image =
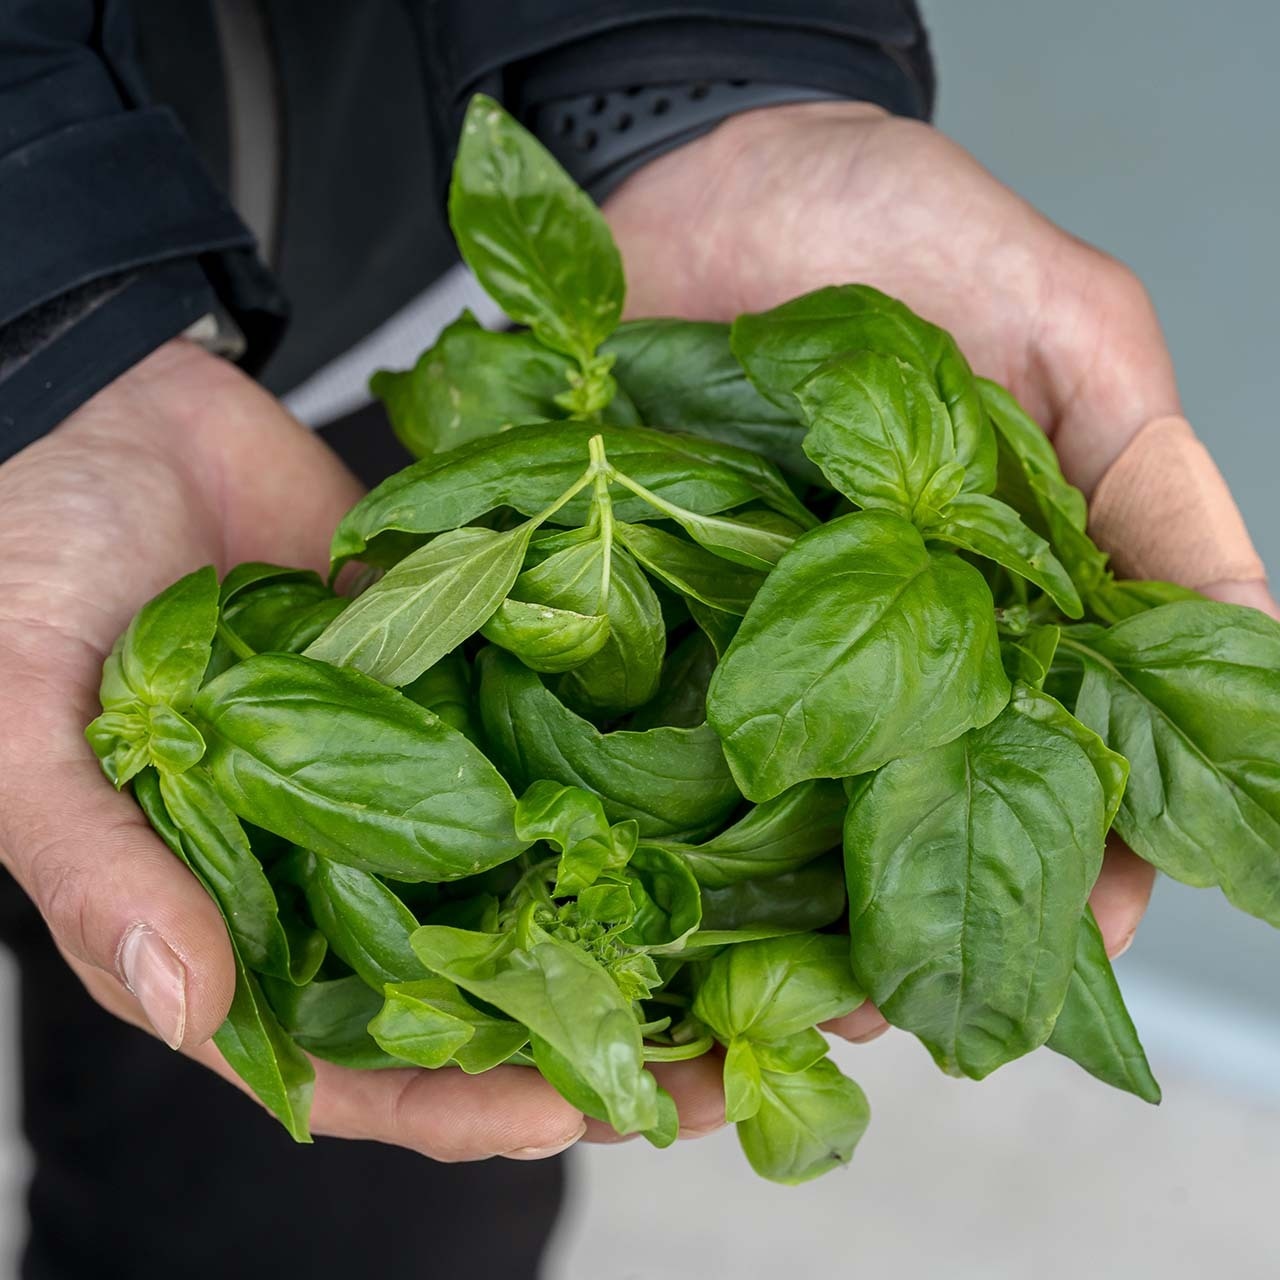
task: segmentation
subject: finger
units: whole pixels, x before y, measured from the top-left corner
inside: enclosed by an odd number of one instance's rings
[[[1155,869],[1135,854],[1114,835],[1109,838],[1102,871],[1090,896],[1090,904],[1102,933],[1108,955],[1113,959],[1124,953],[1130,946],[1149,902],[1155,879]]]
[[[1221,581],[1208,584],[1202,588],[1203,594],[1218,601],[1248,606],[1259,610],[1274,618],[1280,619],[1280,607],[1272,595],[1267,582],[1261,579],[1244,581]]]
[[[873,1003],[867,1001],[849,1013],[821,1024],[823,1030],[833,1033],[852,1043],[863,1044],[876,1039],[889,1030],[890,1025]]]

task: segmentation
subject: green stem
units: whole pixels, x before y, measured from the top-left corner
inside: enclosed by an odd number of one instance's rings
[[[217,634],[240,660],[246,660],[257,656],[256,652],[231,629],[224,620],[220,617],[217,623]]]
[[[658,1020],[641,1024],[640,1029],[642,1036],[647,1038],[657,1035],[666,1030],[670,1026],[672,1019],[668,1016]]]
[[[665,1062],[686,1060],[702,1056],[714,1046],[714,1038],[709,1034],[683,1045],[673,1046],[656,1046],[644,1045],[643,1056],[645,1061]]]
[[[615,523],[612,501],[609,492],[609,481],[617,474],[607,460],[602,436],[594,436],[588,441],[592,465],[595,470],[594,481],[595,493],[594,511],[599,513],[599,534],[602,546],[600,589],[600,597],[597,609],[599,613],[606,613],[611,581],[611,562]]]

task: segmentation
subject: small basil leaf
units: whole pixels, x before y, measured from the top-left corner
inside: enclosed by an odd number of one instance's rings
[[[508,598],[479,630],[485,639],[508,650],[533,670],[554,674],[572,670],[600,652],[610,637],[610,620],[607,615],[582,613]]]
[[[800,1073],[761,1072],[761,1105],[756,1114],[736,1127],[742,1148],[753,1169],[764,1178],[790,1186],[809,1181],[850,1160],[871,1116],[865,1096],[857,1084],[843,1075],[830,1059],[823,1059]]]
[[[620,522],[615,525],[614,535],[647,571],[685,597],[691,597],[712,608],[739,615],[744,614],[765,578],[762,572],[730,563],[703,547],[648,524],[631,524]]]
[[[837,357],[820,366],[794,390],[810,428],[804,440],[805,452],[822,470],[833,487],[864,509],[885,509],[920,524],[925,495],[944,466],[957,485],[955,440],[950,416],[934,388],[930,376],[894,356],[861,350]]]
[[[632,946],[643,947],[656,954],[680,950],[685,940],[701,925],[702,911],[699,887],[691,872],[679,854],[654,846],[640,846],[629,860],[626,877],[634,907],[630,922],[619,936],[621,941]]]
[[[751,1042],[744,1038],[735,1038],[729,1042],[723,1065],[723,1080],[725,1099],[725,1120],[729,1123],[736,1123],[749,1119],[759,1111],[762,1104],[761,1073]]]
[[[149,748],[149,720],[141,706],[135,711],[106,710],[88,725],[85,732],[86,739],[98,758],[104,773],[118,790],[153,762]]]
[[[1009,686],[1000,663],[990,592],[978,571],[952,554],[929,552],[915,527],[887,511],[843,516],[802,537],[767,579],[713,677],[708,699],[708,720],[719,734],[735,777],[747,798],[763,802],[807,778],[848,776],[871,770],[891,759],[930,748],[994,717],[1007,701]]]
[[[522,788],[544,778],[599,794],[610,822],[636,819],[642,837],[702,834],[717,827],[740,800],[716,734],[705,724],[693,729],[662,727],[639,732],[622,730],[604,734],[563,705],[538,676],[498,648],[485,649],[478,657],[480,712],[492,758],[515,785]]]
[[[621,870],[635,851],[637,834],[634,822],[627,822],[611,827],[598,796],[579,787],[565,786],[544,779],[534,782],[517,801],[515,823],[518,836],[529,843],[541,840],[552,842],[561,852],[553,894],[557,897],[570,896],[588,888],[606,871]]]
[[[1013,509],[995,498],[977,493],[958,496],[925,531],[927,539],[944,541],[1000,564],[1044,591],[1065,614],[1074,619],[1082,616],[1083,606],[1073,581],[1046,541],[1024,524]]]
[[[610,975],[577,947],[543,934],[526,949],[517,946],[513,935],[490,936],[441,927],[423,927],[413,937],[413,946],[426,967],[519,1021],[562,1056],[602,1100],[608,1120],[619,1133],[641,1132],[656,1126],[659,1120],[654,1077],[645,1071],[639,1025]]]
[[[1168,603],[1204,600],[1200,593],[1176,584],[1160,581],[1107,579],[1103,581],[1090,593],[1087,601],[1089,612],[1104,623],[1114,623]]]
[[[1047,677],[1052,669],[1062,631],[1057,626],[1042,626],[1030,630],[1024,634],[1002,640],[1002,658],[1011,681],[1019,681],[1038,689],[1042,688]]]
[[[492,99],[479,93],[472,98],[463,125],[449,196],[449,221],[462,256],[486,290],[516,322],[528,325],[542,343],[585,364],[619,323],[625,289],[620,257],[602,213],[533,136],[519,125]]]
[[[776,1072],[791,1073],[804,1071],[827,1055],[828,1044],[821,1032],[815,1028],[810,1028],[773,1041],[752,1041],[757,1060],[763,1069]]]
[[[291,655],[259,655],[227,671],[201,690],[196,706],[208,745],[207,762],[225,799],[241,817],[327,858],[403,880],[450,880],[477,873],[515,857],[524,847],[513,832],[514,796],[487,758],[460,734],[410,700],[356,672]],[[322,749],[325,743],[341,743],[341,755]]]
[[[746,943],[728,948],[711,962],[697,992],[692,1012],[726,1045],[737,1039],[777,1041],[849,1012],[861,1005],[867,997],[850,968],[847,938],[834,935],[806,934]]]
[[[306,1052],[335,1064],[357,1070],[378,1070],[403,1066],[403,1062],[383,1051],[368,1033],[367,1026],[382,1006],[383,998],[356,975],[328,981],[314,981],[302,987],[268,977],[262,980],[263,991],[284,1031]]]
[[[205,751],[205,743],[198,729],[172,708],[161,704],[147,708],[147,745],[152,763],[166,773],[180,773],[190,769],[201,760]]]
[[[1074,1060],[1094,1077],[1156,1105],[1161,1101],[1161,1090],[1151,1071],[1136,1030],[1121,995],[1099,928],[1091,912],[1087,910],[1078,934],[1073,975],[1066,999],[1047,1044],[1049,1048]]]
[[[950,334],[915,315],[906,305],[868,286],[856,284],[819,289],[760,314],[739,316],[731,328],[731,347],[756,387],[776,405],[797,412],[793,389],[816,368],[834,356],[857,349],[893,356],[930,375],[953,423],[957,461],[965,468],[965,491],[990,492],[996,481],[996,449],[993,433],[973,374]]]

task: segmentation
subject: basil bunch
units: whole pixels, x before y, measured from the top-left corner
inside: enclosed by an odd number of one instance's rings
[[[536,142],[487,98],[468,111],[449,204],[461,254],[522,331],[492,334],[463,315],[411,371],[374,377],[397,431],[420,459],[361,500],[335,531],[333,569],[360,559],[373,582],[349,601],[312,574],[261,564],[194,572],[143,607],[107,661],[91,742],[116,786],[130,785],[153,825],[220,903],[238,963],[236,999],[216,1041],[230,1063],[297,1139],[306,1141],[312,1055],[350,1066],[537,1070],[582,1111],[664,1146],[676,1137],[677,1115],[646,1064],[722,1051],[727,1107],[753,1168],[779,1182],[800,1182],[848,1160],[869,1116],[862,1092],[831,1063],[818,1025],[872,999],[950,1073],[978,1078],[1043,1044],[1100,1078],[1154,1103],[1160,1097],[1086,902],[1113,827],[1141,856],[1187,884],[1218,885],[1240,908],[1280,925],[1280,626],[1165,584],[1114,581],[1044,435],[1003,389],[975,377],[950,336],[867,286],[827,288],[728,326],[670,321],[622,323],[622,265],[603,218]]]

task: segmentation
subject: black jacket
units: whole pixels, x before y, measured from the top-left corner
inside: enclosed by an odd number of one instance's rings
[[[0,459],[25,446],[153,348],[220,307],[245,335],[242,363],[274,390],[285,390],[348,347],[429,284],[455,260],[442,209],[452,142],[468,96],[483,87],[529,123],[598,197],[636,165],[749,105],[816,94],[872,100],[898,113],[925,118],[932,108],[933,68],[913,0],[282,0],[0,0]],[[614,110],[629,94],[643,111]]]

